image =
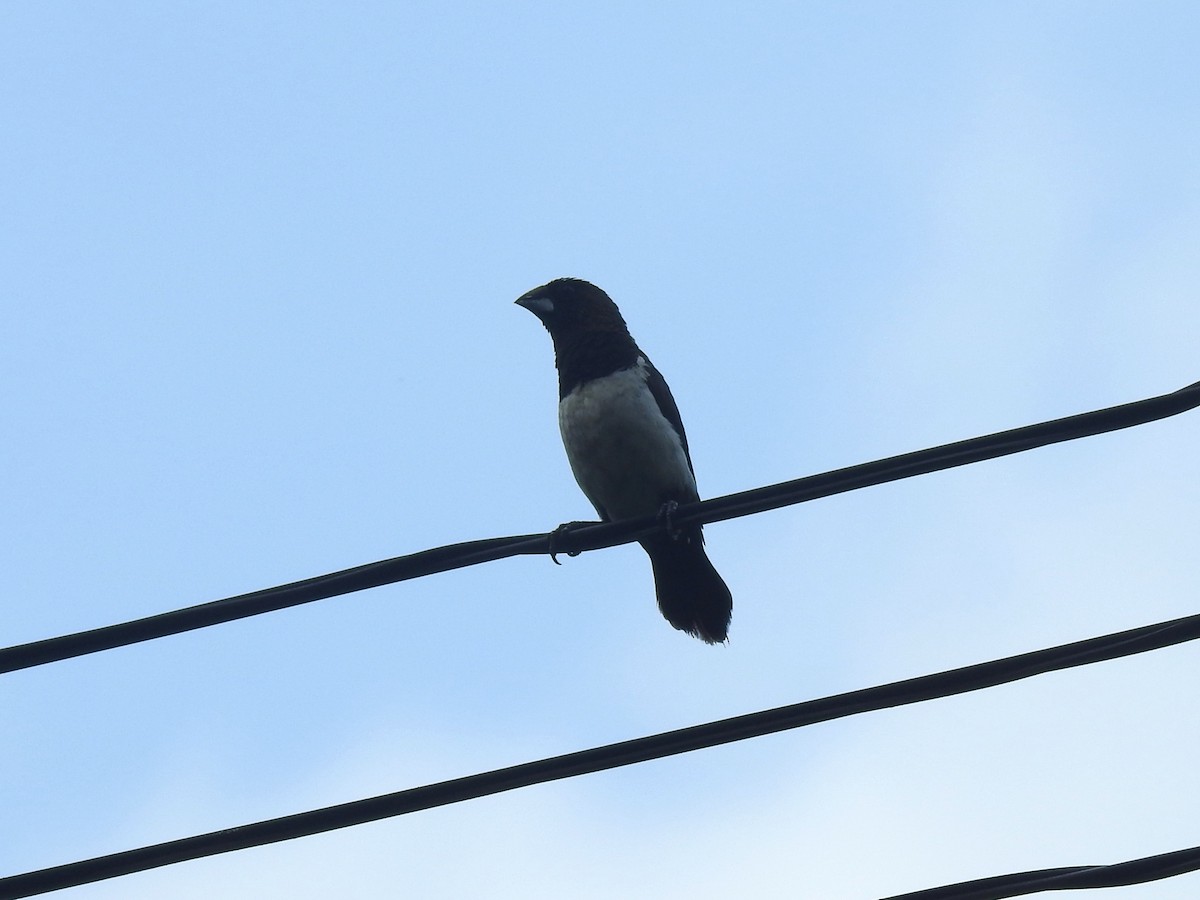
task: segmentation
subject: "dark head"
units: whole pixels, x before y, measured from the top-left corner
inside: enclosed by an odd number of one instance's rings
[[[602,289],[584,280],[572,278],[558,278],[532,290],[521,296],[516,303],[534,313],[557,341],[558,337],[587,332],[615,332],[628,334],[626,325],[614,302]]]
[[[554,345],[560,385],[560,396],[564,396],[579,383],[633,366],[636,362],[639,352],[616,305],[604,291],[589,282],[573,278],[558,278],[532,290],[521,296],[515,302],[537,316],[550,334]]]

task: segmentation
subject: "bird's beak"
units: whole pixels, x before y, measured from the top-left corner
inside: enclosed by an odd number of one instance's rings
[[[553,311],[553,301],[544,296],[533,296],[526,294],[516,300],[515,303],[530,311],[540,319]]]

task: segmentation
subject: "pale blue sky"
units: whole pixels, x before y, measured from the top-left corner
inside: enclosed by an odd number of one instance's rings
[[[556,431],[553,351],[539,324],[511,300],[555,275],[585,276],[608,290],[676,393],[708,497],[1167,391],[1200,379],[1200,12],[1194,3],[502,4],[9,2],[0,7],[0,363],[2,420],[0,645],[94,627],[459,540],[544,530],[591,513],[570,475]],[[672,630],[658,617],[646,558],[628,546],[564,561],[517,558],[0,678],[0,875],[24,871],[1200,612],[1198,413],[1167,422],[710,527],[709,551],[735,594],[730,646],[711,649]],[[67,891],[62,898],[591,897],[867,898],[1014,870],[1116,861],[1197,844],[1199,718],[1190,713],[1200,657],[1188,646],[904,710],[891,711]],[[1138,900],[1195,896],[1194,876],[1117,892]]]

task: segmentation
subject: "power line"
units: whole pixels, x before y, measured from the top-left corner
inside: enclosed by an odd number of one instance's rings
[[[552,534],[557,553],[574,553],[628,543],[662,528],[656,516],[573,528],[567,532],[502,537],[449,545],[287,584],[131,621],[0,649],[0,674],[133,644],[401,581],[514,556],[549,553]],[[677,507],[673,520],[678,524],[709,523],[762,512],[854,490],[1147,423],[1200,407],[1199,382],[1177,391],[1139,401],[953,443]]]
[[[1109,865],[1067,867],[1033,871],[987,878],[893,896],[884,900],[1000,900],[1039,892],[1114,887],[1146,883],[1200,870],[1200,846]]]
[[[1196,615],[942,672],[594,748],[369,798],[12,876],[0,878],[0,900],[12,900],[208,856],[298,838],[579,775],[588,774],[770,734],[871,711],[907,705],[987,688],[1050,672],[1146,652],[1200,638],[1200,616]],[[1002,898],[1016,894],[980,894]]]

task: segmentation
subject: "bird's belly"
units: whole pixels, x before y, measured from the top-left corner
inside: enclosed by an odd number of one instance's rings
[[[644,374],[636,368],[582,384],[560,401],[560,427],[570,466],[581,488],[590,501],[611,520],[655,514],[666,500],[684,502],[697,499],[695,482],[679,435],[663,416],[645,384]]]

